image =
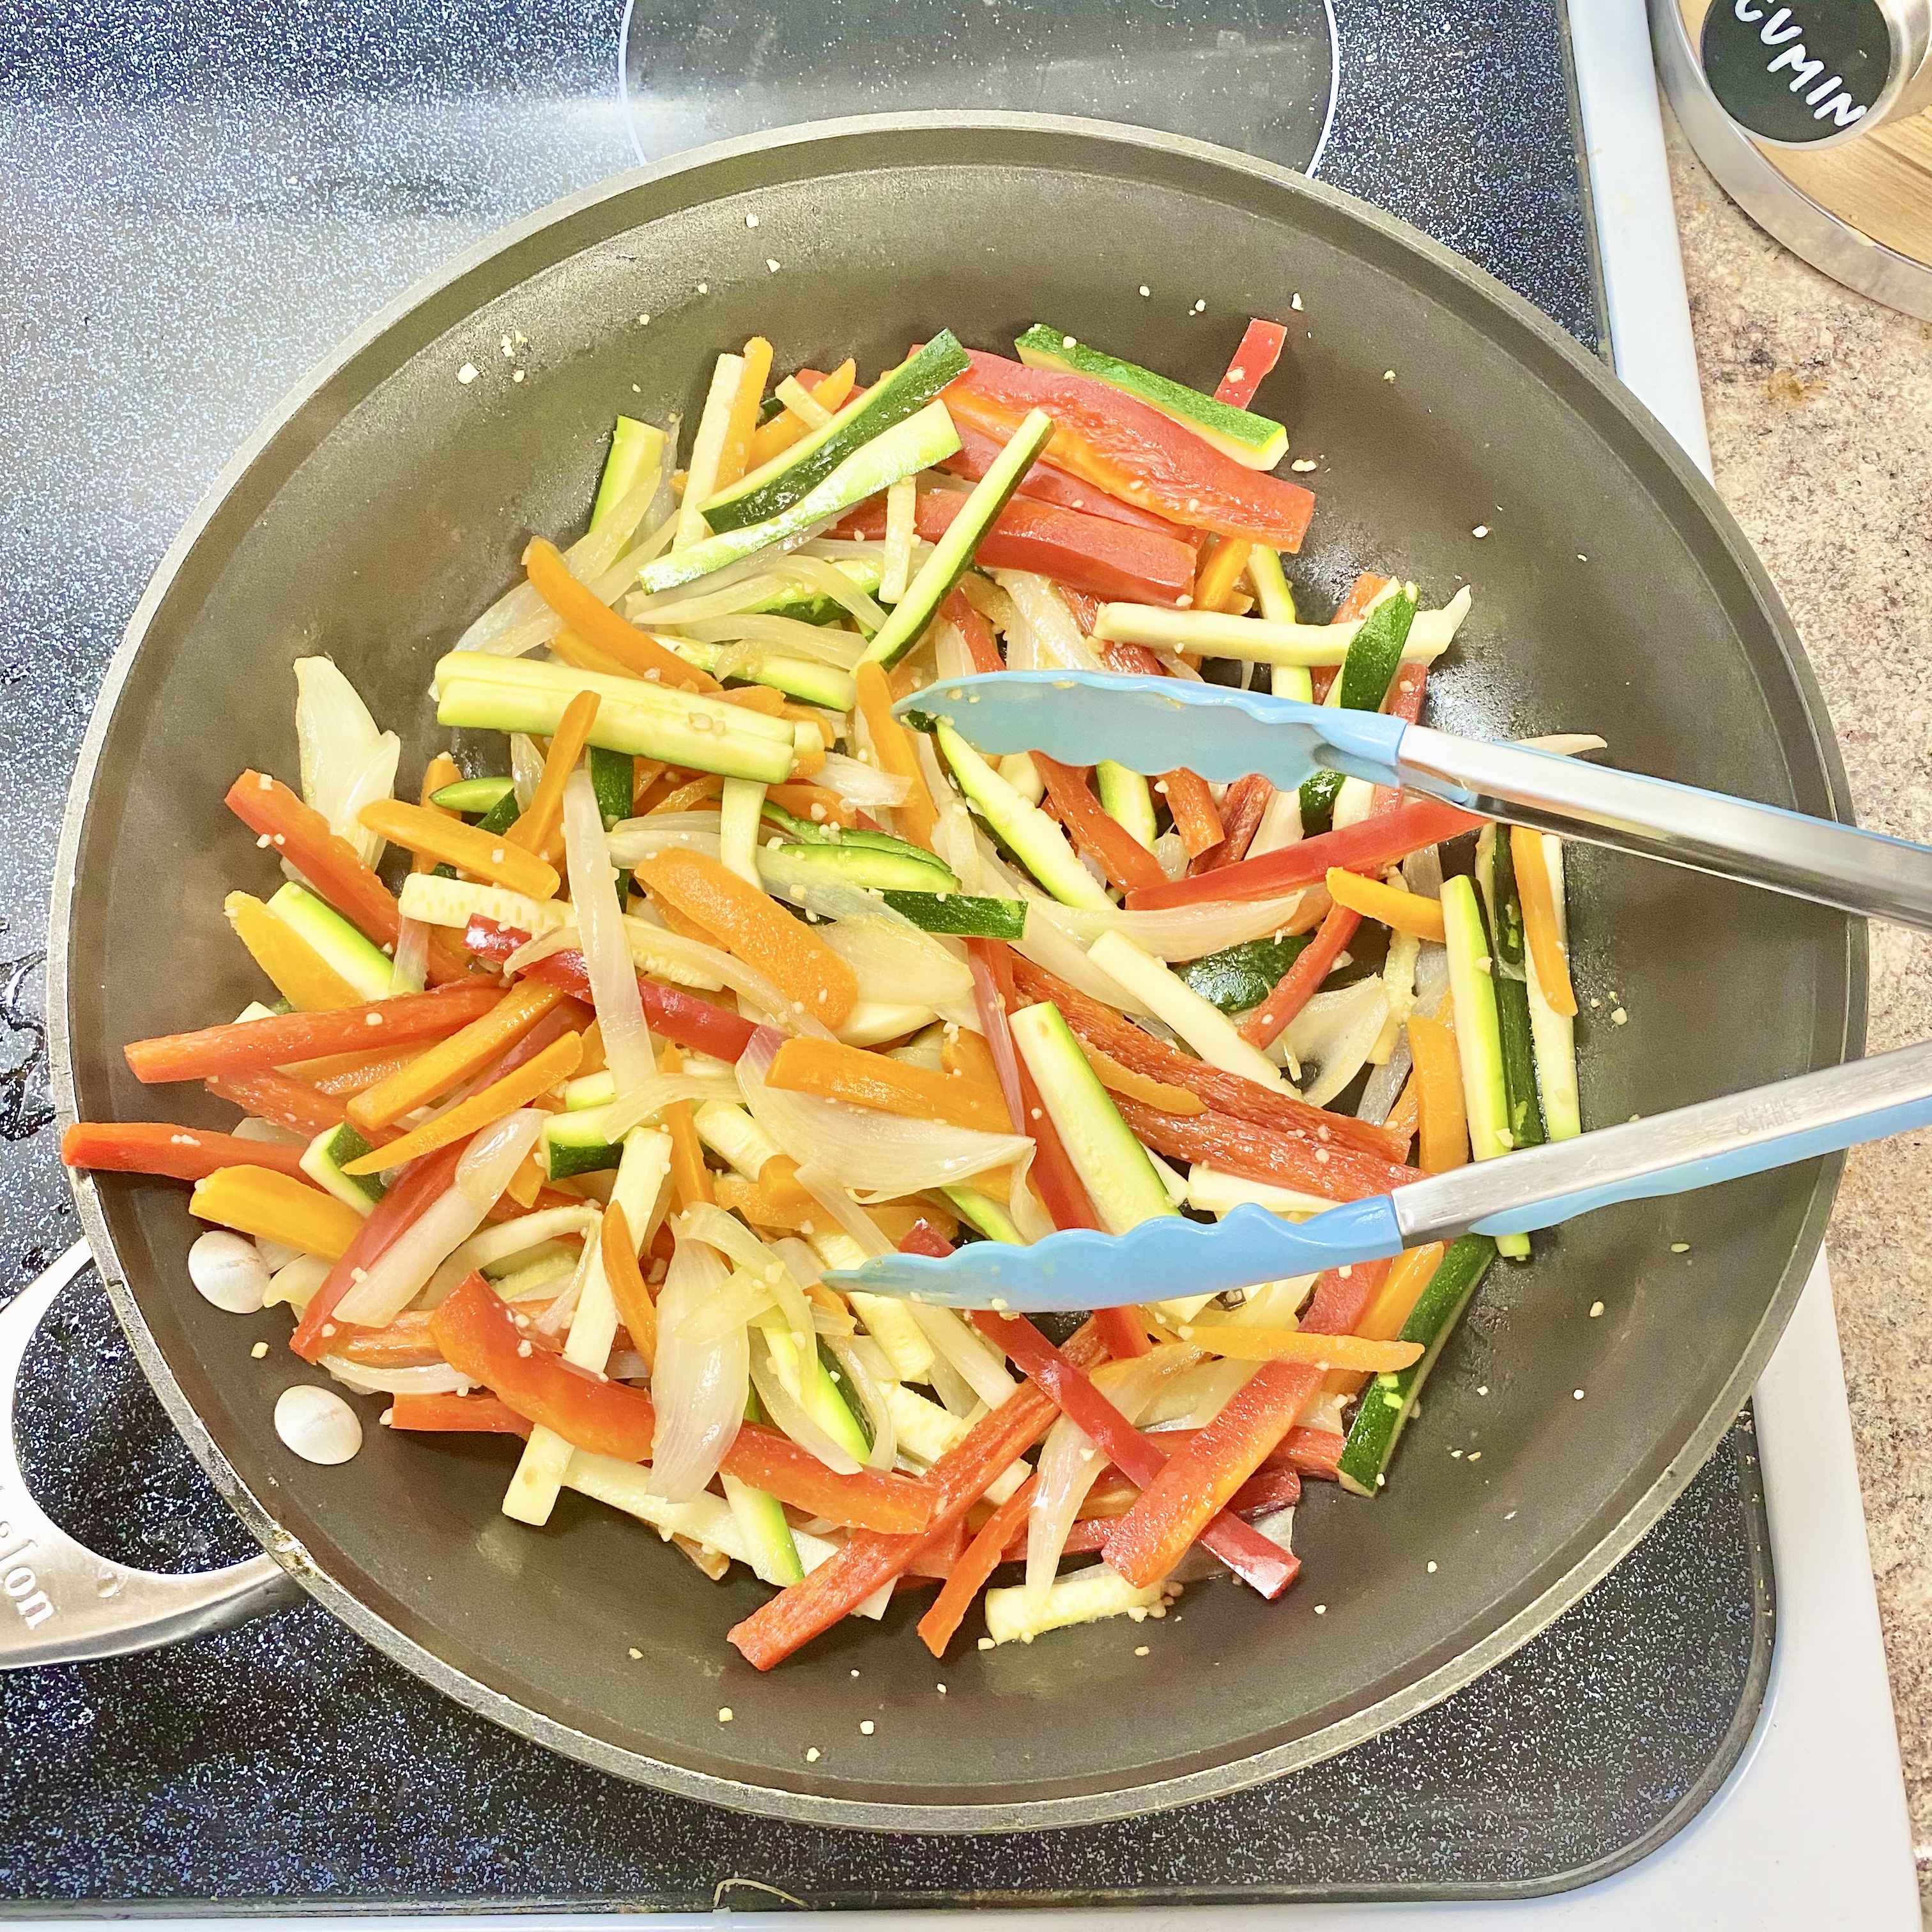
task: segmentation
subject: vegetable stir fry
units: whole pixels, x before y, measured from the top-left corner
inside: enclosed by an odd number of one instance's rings
[[[1287,432],[1250,407],[1286,338],[1256,320],[1211,397],[1041,326],[1001,356],[937,334],[864,387],[853,361],[773,379],[768,341],[719,356],[692,435],[620,417],[586,531],[567,547],[534,536],[522,578],[434,667],[442,746],[404,747],[326,656],[296,665],[296,783],[246,770],[226,799],[260,851],[224,910],[265,983],[233,1021],[125,1047],[140,1082],[205,1090],[241,1114],[228,1126],[80,1124],[64,1144],[70,1165],[191,1183],[194,1284],[224,1310],[287,1305],[295,1353],[399,1431],[507,1436],[506,1514],[542,1526],[568,1489],[638,1518],[715,1579],[742,1564],[774,1591],[728,1637],[764,1670],[847,1616],[881,1616],[896,1592],[930,1592],[917,1632],[940,1655],[977,1604],[992,1644],[1106,1617],[1159,1616],[1184,1581],[1227,1571],[1272,1599],[1295,1579],[1288,1530],[1305,1480],[1375,1495],[1424,1377],[1499,1245],[1479,1237],[1206,1301],[1144,1296],[1055,1337],[1025,1320],[833,1290],[822,1277],[897,1247],[927,1254],[1258,1204],[1293,1217],[1579,1130],[1562,854],[1553,839],[1324,773],[1294,790],[977,752],[952,728],[892,708],[931,682],[1010,667],[1270,680],[1277,693],[1415,719],[1471,603],[1365,570],[1326,624],[1305,621],[1288,570],[1316,502],[1279,465]],[[286,1439],[338,1460],[362,1438],[347,1418]]]

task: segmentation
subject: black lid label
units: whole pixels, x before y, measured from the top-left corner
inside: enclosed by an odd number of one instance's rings
[[[1748,131],[1772,141],[1796,145],[1825,140],[1858,124],[1882,94],[1891,75],[1891,39],[1884,14],[1876,0],[1814,0],[1799,7],[1772,4],[1772,0],[1713,0],[1702,26],[1700,56],[1707,81],[1724,110]]]

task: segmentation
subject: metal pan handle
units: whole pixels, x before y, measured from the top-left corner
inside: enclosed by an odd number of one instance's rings
[[[43,1511],[27,1489],[20,1466],[13,1421],[18,1378],[28,1347],[59,1293],[92,1260],[88,1246],[79,1242],[0,1310],[0,1670],[83,1661],[159,1648],[226,1628],[298,1600],[299,1586],[266,1554],[214,1572],[169,1575],[128,1567],[101,1558],[71,1538]]]

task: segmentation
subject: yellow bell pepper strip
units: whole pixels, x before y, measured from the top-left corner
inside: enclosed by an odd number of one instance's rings
[[[494,991],[489,1010],[386,1080],[356,1095],[348,1105],[349,1121],[365,1135],[386,1126],[419,1106],[430,1103],[465,1080],[472,1078],[522,1037],[566,997],[566,989],[538,980],[520,980],[506,993]]]
[[[764,391],[772,368],[772,346],[768,340],[755,335],[746,343],[742,356],[744,367],[729,417],[716,480],[715,491],[721,491],[737,483],[746,475]]]
[[[507,832],[508,842],[547,861],[555,880],[554,862],[562,859],[562,806],[566,782],[583,756],[601,704],[598,694],[592,690],[578,692],[565,707],[545,757],[542,773],[529,806]],[[553,883],[550,894],[531,893],[538,898],[554,896],[557,886]]]
[[[712,1184],[688,1100],[669,1102],[660,1110],[659,1119],[670,1136],[670,1171],[677,1208],[681,1210],[696,1204],[715,1203]],[[668,1076],[682,1072],[684,1064],[683,1053],[673,1043],[663,1048],[661,1070]]]
[[[602,1225],[599,1252],[619,1320],[648,1369],[654,1369],[658,1336],[657,1311],[640,1267],[635,1240],[621,1205],[614,1201],[605,1208]]]
[[[1417,1096],[1420,1167],[1424,1174],[1442,1173],[1468,1163],[1470,1156],[1466,1100],[1457,1046],[1452,1028],[1440,1022],[1412,1012],[1407,1022]]]
[[[535,537],[526,548],[522,560],[532,586],[568,629],[605,657],[616,661],[628,675],[688,691],[716,693],[719,682],[668,649],[602,602],[594,592],[574,577],[562,553],[545,539]]]
[[[1193,591],[1192,608],[1220,612],[1227,608],[1254,546],[1246,538],[1224,537],[1216,538],[1200,563]]]
[[[581,1057],[582,1036],[568,1032],[525,1064],[420,1126],[345,1165],[343,1171],[351,1177],[382,1172],[459,1140],[465,1140],[529,1103],[577,1072]]]
[[[1010,1134],[1013,1129],[1000,1089],[831,1040],[796,1037],[786,1040],[776,1055],[765,1078],[769,1086],[919,1120],[934,1121],[991,1134]]]
[[[758,428],[752,438],[746,473],[760,468],[806,435],[812,426],[788,407],[783,413]],[[856,362],[850,357],[829,376],[820,376],[811,370],[800,370],[796,379],[819,404],[830,412],[835,412],[851,398],[856,377]]]
[[[796,1007],[833,1029],[848,1018],[859,999],[856,976],[846,962],[760,890],[738,877],[719,860],[688,850],[670,848],[650,858],[634,869],[634,876],[656,898],[706,928],[719,944],[772,980]]]
[[[712,1186],[716,1204],[730,1213],[736,1213],[754,1228],[799,1232],[806,1223],[823,1218],[824,1210],[808,1197],[802,1202],[779,1196],[760,1184],[734,1176],[720,1175],[713,1178]]]
[[[78,1122],[65,1130],[61,1144],[61,1159],[68,1167],[98,1172],[131,1172],[198,1182],[225,1168],[242,1166],[264,1168],[301,1181],[303,1149],[171,1124]]]
[[[887,674],[877,662],[862,660],[854,670],[857,708],[863,718],[882,770],[908,782],[909,788],[905,800],[896,808],[896,824],[902,836],[931,850],[938,815],[916,758],[910,733],[892,714]]]
[[[208,1078],[217,1076],[266,1071],[333,1054],[442,1038],[490,1010],[501,997],[499,989],[485,985],[450,988],[312,1013],[280,1015],[132,1042],[123,1049],[129,1068],[143,1084]]]
[[[224,898],[224,911],[237,936],[283,998],[299,1010],[314,1011],[352,1006],[361,1003],[358,992],[318,954],[296,930],[271,912],[264,903],[249,894],[234,891]]]
[[[1382,881],[1336,867],[1329,868],[1324,880],[1333,902],[1402,932],[1440,944],[1444,941],[1444,920],[1439,902],[1390,886]]]
[[[353,847],[332,832],[327,820],[272,777],[251,770],[243,772],[225,796],[228,807],[281,858],[293,866],[318,893],[371,940],[392,952],[398,937],[400,915],[396,899],[374,872],[363,863]],[[469,963],[440,936],[432,935],[428,959],[428,977],[432,986],[446,986],[469,976]]]
[[[359,816],[362,825],[388,839],[452,865],[473,878],[542,900],[554,897],[561,881],[555,868],[504,835],[491,833],[436,810],[394,800],[382,800],[364,807]]]
[[[362,1218],[352,1208],[310,1184],[260,1166],[224,1166],[198,1184],[190,1200],[190,1211],[196,1216],[334,1262],[339,1260],[362,1228]]]
[[[1424,1352],[1420,1343],[1376,1340],[1354,1336],[1325,1334],[1304,1330],[1192,1323],[1182,1324],[1178,1332],[1182,1340],[1214,1355],[1239,1360],[1308,1362],[1322,1370],[1344,1370],[1368,1372],[1396,1372],[1412,1365]]]
[[[1526,938],[1532,956],[1538,983],[1552,1010],[1565,1017],[1575,1017],[1578,1010],[1568,968],[1567,953],[1558,929],[1554,895],[1541,842],[1544,835],[1532,827],[1509,827],[1512,857],[1523,915]]]

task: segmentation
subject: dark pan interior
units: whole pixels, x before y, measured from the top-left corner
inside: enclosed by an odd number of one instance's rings
[[[272,869],[220,800],[244,764],[294,776],[292,658],[329,652],[406,741],[406,786],[430,748],[430,665],[513,575],[526,535],[580,529],[614,412],[695,413],[714,353],[764,332],[781,370],[856,352],[867,376],[940,325],[995,349],[1039,318],[1210,388],[1250,312],[1292,318],[1289,352],[1258,400],[1319,462],[1314,529],[1291,574],[1308,611],[1323,615],[1358,566],[1412,575],[1435,603],[1468,576],[1478,595],[1460,650],[1433,680],[1436,721],[1484,733],[1600,730],[1618,764],[1822,814],[1843,808],[1842,778],[1790,626],[1715,499],[1596,365],[1496,284],[1373,210],[1266,166],[1150,134],[1049,122],[957,117],[843,126],[631,178],[530,226],[382,320],[257,444],[153,592],[94,729],[72,820],[62,1015],[80,1114],[219,1119],[196,1090],[143,1091],[123,1068],[124,1040],[227,1017],[259,989],[219,910],[227,889],[266,890]],[[1832,1176],[1812,1168],[1597,1215],[1493,1274],[1439,1368],[1384,1495],[1371,1503],[1317,1488],[1296,1520],[1305,1579],[1276,1607],[1227,1582],[1193,1586],[1165,1623],[1110,1623],[998,1651],[928,1658],[902,1599],[880,1630],[850,1624],[764,1678],[722,1642],[761,1587],[710,1584],[640,1526],[572,1498],[542,1532],[497,1514],[514,1444],[395,1439],[376,1427],[352,1465],[311,1468],[278,1445],[270,1404],[296,1375],[282,1318],[219,1315],[188,1288],[185,1190],[110,1176],[90,1192],[129,1324],[176,1414],[248,1520],[295,1540],[310,1586],[364,1632],[448,1690],[542,1739],[638,1778],[785,1816],[950,1829],[1074,1821],[1208,1794],[1336,1750],[1454,1688],[1574,1599],[1688,1479],[1762,1365],[1816,1247]],[[1574,885],[1585,1119],[1600,1125],[1840,1060],[1862,1031],[1861,935],[1842,916],[1654,865],[1578,850]],[[526,337],[514,385],[500,339]]]

